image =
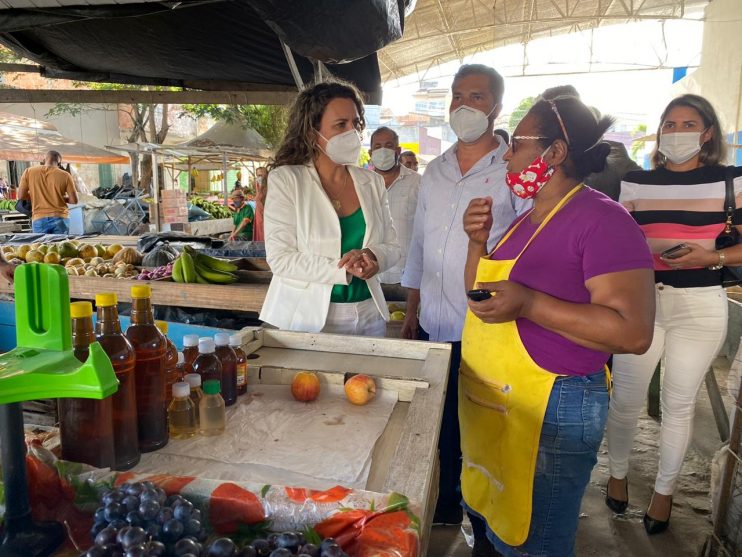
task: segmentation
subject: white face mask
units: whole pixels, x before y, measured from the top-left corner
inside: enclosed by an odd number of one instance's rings
[[[354,129],[334,136],[328,140],[317,131],[318,135],[327,141],[326,148],[322,150],[333,162],[339,165],[357,165],[359,158],[362,145],[359,133]]]
[[[484,134],[488,127],[488,117],[495,110],[496,106],[487,114],[477,109],[463,105],[450,112],[450,125],[458,138],[465,143],[470,143],[476,141]]]
[[[383,171],[388,171],[396,165],[397,161],[397,155],[395,149],[385,148],[379,148],[372,151],[371,156],[371,161],[376,169]]]
[[[700,142],[701,132],[681,132],[679,133],[663,133],[660,135],[658,151],[662,154],[670,161],[675,164],[681,164],[689,160],[702,150]]]

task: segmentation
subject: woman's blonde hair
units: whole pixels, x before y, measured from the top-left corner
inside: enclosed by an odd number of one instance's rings
[[[352,83],[333,78],[307,87],[300,92],[290,111],[286,133],[273,162],[269,165],[269,171],[284,165],[297,165],[309,163],[319,153],[316,144],[316,133],[320,126],[321,120],[325,110],[330,101],[337,98],[344,98],[352,100],[355,104],[360,118],[360,125],[361,131],[365,126],[363,99],[359,91]]]
[[[717,115],[711,103],[703,97],[692,94],[684,94],[672,100],[663,111],[657,130],[655,147],[651,156],[651,163],[653,168],[664,168],[668,159],[659,151],[660,137],[663,125],[670,111],[677,106],[683,106],[691,108],[698,112],[706,129],[713,129],[712,138],[701,146],[700,157],[700,162],[707,166],[723,164],[726,159],[726,146],[722,138],[721,126]]]

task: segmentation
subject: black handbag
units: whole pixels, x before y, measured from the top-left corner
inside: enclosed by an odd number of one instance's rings
[[[736,209],[736,205],[734,187],[734,182],[735,166],[727,166],[725,170],[725,212],[726,216],[725,227],[721,234],[716,239],[715,246],[717,250],[728,248],[732,247],[740,243],[740,234],[733,222]],[[722,286],[725,288],[742,284],[742,267],[735,266],[731,267],[726,266],[721,269],[722,277]]]
[[[16,211],[29,217],[33,216],[32,215],[32,208],[30,200],[19,200],[16,202],[15,209]]]

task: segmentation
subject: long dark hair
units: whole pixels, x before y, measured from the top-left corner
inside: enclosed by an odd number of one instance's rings
[[[322,117],[329,102],[337,98],[351,99],[355,103],[360,119],[361,130],[365,127],[364,108],[361,94],[353,84],[336,78],[332,78],[307,87],[300,92],[290,111],[286,133],[273,162],[269,166],[269,171],[284,165],[298,165],[305,164],[312,160],[318,152],[315,140],[316,136],[316,130],[319,129]]]
[[[705,166],[718,165],[726,159],[726,147],[722,139],[719,119],[711,103],[703,97],[691,94],[684,94],[672,100],[663,111],[657,130],[655,147],[651,156],[652,168],[662,167],[666,165],[667,159],[658,149],[663,124],[669,112],[677,106],[683,106],[691,108],[698,112],[701,117],[706,128],[713,128],[713,133],[711,139],[703,144],[701,148],[699,159]]]
[[[550,101],[542,100],[536,103],[529,112],[536,117],[539,134],[547,139],[538,140],[546,148],[559,138],[568,144],[568,153],[563,165],[564,172],[569,177],[581,180],[592,173],[602,171],[605,166],[605,161],[610,151],[610,144],[601,141],[605,132],[613,125],[614,119],[606,115],[600,116],[596,110],[587,106],[576,96],[560,96]],[[566,129],[568,139],[565,135],[556,113],[551,104],[553,102]]]

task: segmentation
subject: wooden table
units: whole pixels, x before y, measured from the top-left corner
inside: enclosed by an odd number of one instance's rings
[[[397,392],[398,400],[383,432],[372,450],[370,471],[364,489],[380,493],[398,492],[405,495],[420,508],[420,556],[426,555],[434,509],[438,494],[438,463],[437,450],[451,351],[451,344],[392,339],[312,333],[303,333],[248,327],[239,332],[244,351],[259,357],[249,360],[248,384],[290,385],[297,370],[316,371],[323,385],[343,385],[347,373],[363,373],[374,377],[378,389]],[[327,458],[331,460],[333,452],[327,450]]]
[[[94,300],[96,294],[103,292],[115,292],[120,302],[131,302],[130,290],[133,285],[149,284],[152,289],[152,301],[154,305],[234,310],[248,312],[260,312],[268,289],[268,284],[246,284],[242,283],[227,285],[182,284],[169,281],[142,281],[95,277],[69,276],[70,298],[75,299],[85,299]],[[5,279],[0,279],[0,293],[13,293],[13,287]]]

